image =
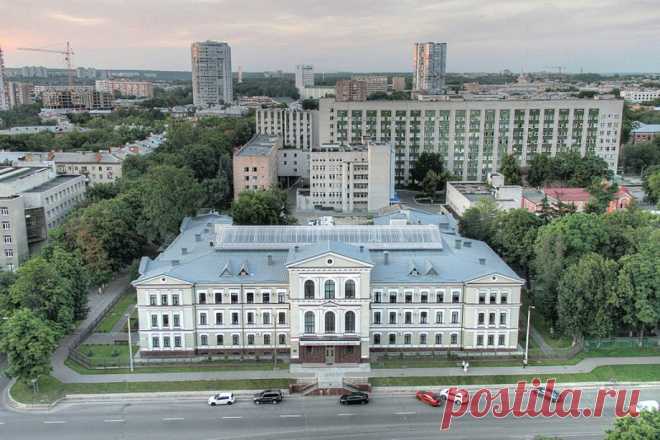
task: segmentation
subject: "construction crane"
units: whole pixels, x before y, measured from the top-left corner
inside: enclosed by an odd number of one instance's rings
[[[543,66],[546,68],[553,69],[557,69],[558,74],[561,75],[566,68],[565,66]]]
[[[72,56],[74,53],[71,47],[70,42],[66,41],[66,50],[59,50],[36,48],[18,48],[18,50],[27,51],[44,52],[51,53],[55,53],[63,55],[68,73],[68,84],[70,89],[72,89],[74,85],[74,74],[72,64]]]

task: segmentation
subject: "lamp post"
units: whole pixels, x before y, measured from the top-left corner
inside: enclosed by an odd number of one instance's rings
[[[127,319],[128,335],[129,357],[129,368],[131,373],[134,372],[133,358],[132,355],[132,345],[131,328],[130,313],[126,314],[128,321]]]
[[[528,309],[527,323],[526,334],[525,353],[523,362],[524,366],[527,366],[528,362],[529,337],[530,333],[531,310],[536,308],[532,305],[528,305]]]

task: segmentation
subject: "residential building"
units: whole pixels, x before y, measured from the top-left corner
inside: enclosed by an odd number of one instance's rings
[[[362,80],[339,80],[336,84],[336,99],[338,102],[359,101],[366,101],[368,96],[367,87],[367,82]]]
[[[89,111],[98,110],[111,110],[114,97],[109,93],[96,91],[93,86],[80,86],[70,89],[65,86],[34,86],[35,95],[39,95],[42,100],[44,108],[49,109],[74,110],[85,110]]]
[[[353,80],[360,81],[365,81],[367,90],[367,96],[371,95],[375,93],[386,93],[388,90],[388,80],[387,76],[375,75],[354,75],[350,78]]]
[[[295,86],[298,90],[301,96],[303,93],[303,89],[307,87],[312,87],[315,85],[314,78],[314,69],[312,65],[305,64],[296,65],[295,78]]]
[[[351,101],[343,102],[328,98],[319,100],[319,142],[344,145],[361,143],[367,138],[379,142],[394,142],[396,154],[396,185],[410,184],[410,172],[420,154],[425,151],[440,153],[446,169],[465,181],[485,181],[488,174],[497,171],[502,157],[512,153],[523,168],[537,153],[553,156],[558,152],[578,152],[583,155],[594,154],[604,159],[612,171],[617,169],[623,109],[623,101],[619,99],[585,99],[523,100],[510,99],[494,101],[482,100],[398,101],[376,100],[360,102]]]
[[[228,43],[211,41],[194,42],[191,47],[193,94],[193,104],[198,107],[208,107],[233,102],[233,91],[231,61],[231,49]]]
[[[370,142],[365,145],[356,145],[344,146],[327,144],[311,148],[310,159],[309,190],[300,190],[297,197],[298,208],[303,210],[316,209],[333,209],[340,212],[373,212],[388,206],[394,197],[393,143],[381,144]]]
[[[9,102],[9,109],[19,105],[28,105],[34,103],[34,86],[31,84],[12,81],[6,83],[7,90]]]
[[[2,254],[0,254],[0,269],[13,271],[29,258],[29,245],[46,239],[49,230],[61,224],[66,214],[84,199],[86,189],[83,176],[57,176],[54,167],[50,166],[30,166],[18,167],[12,166],[0,167],[0,226],[2,230]]]
[[[301,110],[293,109],[273,108],[271,109],[258,109],[255,114],[256,128],[257,133],[282,137],[283,148],[292,148],[309,151],[312,145],[318,145],[318,111],[314,110]]]
[[[504,177],[498,173],[493,173],[488,176],[488,183],[484,183],[479,181],[451,181],[446,183],[446,202],[448,207],[459,216],[462,216],[466,210],[472,207],[481,199],[489,199],[493,201],[499,209],[504,210],[522,208],[523,188],[518,185],[504,185]]]
[[[310,154],[310,150],[302,150],[290,148],[284,148],[277,151],[277,175],[282,183],[287,187],[288,187],[299,179],[301,179],[307,183],[309,178]]]
[[[105,80],[96,80],[95,85],[96,91],[113,94],[117,92],[122,96],[133,96],[139,98],[153,98],[153,83],[149,81],[139,81],[111,79],[107,79]]]
[[[301,99],[319,99],[327,97],[334,97],[336,93],[336,86],[308,86],[303,88],[300,94]]]
[[[549,187],[538,190],[534,190],[530,189],[523,192],[522,207],[533,213],[537,213],[542,210],[543,200],[547,200],[548,206],[556,208],[561,204],[574,206],[579,213],[585,210],[591,198],[590,193],[584,188],[562,187]],[[614,195],[614,199],[608,203],[607,212],[610,213],[618,210],[625,209],[633,202],[634,198],[630,191],[624,186],[620,186]]]
[[[122,177],[122,159],[108,151],[91,152],[83,151],[78,152],[49,152],[46,159],[55,163],[58,174],[80,175],[85,178],[85,182],[90,185],[94,185],[98,183],[110,183]]]
[[[140,277],[133,281],[137,294],[140,357],[215,355],[234,359],[272,356],[274,352],[296,364],[316,367],[365,364],[384,354],[419,354],[457,352],[504,353],[518,350],[518,327],[522,280],[485,243],[442,232],[436,225],[288,226],[234,226],[228,217],[213,214],[183,221],[179,237],[154,260],[143,256],[139,266]]]
[[[660,99],[660,89],[625,89],[620,91],[620,96],[627,101],[634,103],[642,103],[651,102],[655,100]]]
[[[443,94],[445,90],[446,62],[447,52],[447,43],[441,43],[427,42],[425,43],[415,43],[413,60],[414,64],[413,87],[413,91],[429,94]]]
[[[242,96],[238,98],[238,104],[245,107],[254,109],[258,109],[272,107],[278,107],[282,104],[271,97],[265,96]]]
[[[97,75],[97,70],[94,68],[77,67],[76,72],[77,78],[82,79],[92,79],[92,80],[96,79]]]
[[[4,61],[2,48],[0,46],[0,111],[8,110],[10,108],[9,97],[6,88],[7,86],[6,81]]]
[[[398,76],[400,77],[392,77],[392,90],[395,91],[404,91],[406,88],[406,77],[402,77]]]
[[[649,124],[637,123],[638,125],[631,130],[631,140],[633,144],[637,143],[648,142],[660,136],[660,124]]]
[[[243,146],[234,153],[233,158],[233,177],[234,199],[237,199],[240,193],[246,190],[266,190],[277,185],[278,159],[278,151],[282,146],[282,142],[280,137],[261,134],[256,134]]]

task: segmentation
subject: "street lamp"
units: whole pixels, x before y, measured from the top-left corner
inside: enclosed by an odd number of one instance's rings
[[[131,330],[130,313],[126,314],[128,321],[127,319],[128,335],[129,357],[129,363],[130,373],[134,372],[133,360],[132,353],[132,345]]]
[[[529,337],[530,333],[531,310],[536,308],[532,305],[528,305],[528,309],[527,323],[526,334],[525,353],[523,362],[524,366],[527,366],[528,362]]]

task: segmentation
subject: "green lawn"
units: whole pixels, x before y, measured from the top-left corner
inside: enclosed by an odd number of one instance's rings
[[[125,314],[130,306],[136,304],[136,294],[134,288],[130,288],[125,292],[123,293],[120,299],[108,312],[103,319],[97,326],[94,331],[101,333],[107,333],[111,331],[114,326]]]
[[[170,364],[147,366],[135,366],[134,373],[164,373],[175,372],[220,371],[253,370],[272,370],[273,364],[268,361],[262,361],[258,362],[252,361],[236,362],[219,361],[210,363],[204,362],[205,363]],[[69,357],[65,362],[68,367],[81,374],[130,374],[130,370],[127,368],[102,369],[87,368]],[[285,370],[289,368],[289,364],[284,362],[277,362],[277,369]],[[126,365],[128,365],[126,358]]]
[[[623,381],[660,381],[660,365],[619,365],[598,367],[589,373],[584,373],[549,375],[536,376],[532,375],[456,376],[397,377],[370,378],[370,383],[374,386],[428,386],[451,385],[498,384],[510,384],[522,380],[530,381],[537,376],[543,381],[553,378],[560,382],[568,383],[573,382],[604,382],[612,380]]]
[[[83,344],[78,349],[79,353],[84,356],[92,367],[103,367],[124,366],[128,366],[129,362],[129,358],[128,356],[129,350],[128,345],[114,344],[116,345],[103,345]],[[140,348],[134,345],[133,350],[134,354]]]
[[[286,379],[225,380],[209,381],[146,382],[95,383],[84,383],[64,384],[49,375],[39,380],[39,393],[33,394],[32,385],[18,382],[12,387],[11,392],[15,400],[24,403],[49,403],[67,394],[101,394],[141,392],[203,391],[220,390],[240,390],[278,388],[287,389],[290,381]]]

